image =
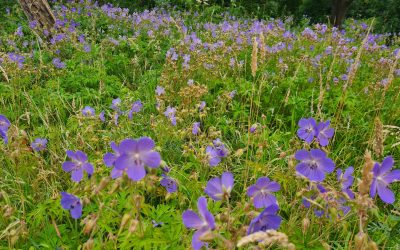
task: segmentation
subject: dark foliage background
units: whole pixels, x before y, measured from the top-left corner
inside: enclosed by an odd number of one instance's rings
[[[228,10],[234,14],[240,16],[254,16],[260,18],[293,16],[296,22],[300,22],[303,17],[308,17],[312,23],[323,22],[328,22],[331,9],[332,0],[235,0],[211,0],[201,3],[195,0],[106,0],[101,3],[107,2],[127,8],[134,9],[145,9],[160,6],[170,5],[182,9],[197,9],[212,8],[217,12],[222,12]],[[346,17],[358,19],[365,19],[376,18],[374,28],[375,32],[384,33],[388,32],[395,33],[400,33],[400,0],[353,0],[347,13]]]

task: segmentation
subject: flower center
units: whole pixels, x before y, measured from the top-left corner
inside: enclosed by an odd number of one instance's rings
[[[318,168],[318,163],[316,161],[312,160],[311,162],[310,160],[308,164],[311,170],[314,170]]]

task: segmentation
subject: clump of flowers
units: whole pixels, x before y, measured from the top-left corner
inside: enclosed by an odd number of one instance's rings
[[[330,121],[321,121],[321,122],[317,124],[314,118],[303,118],[299,120],[298,124],[300,128],[298,129],[297,134],[300,138],[309,144],[316,138],[316,139],[321,146],[327,146],[329,143],[329,139],[333,137],[334,133],[334,129],[330,127]]]
[[[217,138],[217,139],[213,141],[213,145],[211,146],[207,146],[206,151],[207,157],[208,155],[209,165],[212,167],[217,166],[221,161],[221,159],[227,157],[228,153],[228,151],[225,146],[219,138]]]
[[[342,192],[346,194],[350,199],[354,199],[355,197],[354,193],[350,188],[352,185],[354,181],[354,177],[352,175],[354,171],[354,168],[352,167],[348,167],[343,173],[341,169],[338,169],[337,172],[337,179],[340,183]]]
[[[35,140],[35,141],[31,143],[31,146],[33,150],[37,152],[45,150],[47,146],[48,141],[46,140],[48,139],[42,138],[38,138],[36,139]]]
[[[86,154],[78,149],[76,152],[70,151],[72,150],[67,150],[67,156],[72,160],[70,161],[65,161],[62,165],[62,169],[67,172],[71,172],[71,179],[75,182],[79,182],[82,180],[84,172],[87,172],[89,179],[94,172],[94,168],[92,164],[88,162],[88,158]]]
[[[77,219],[81,217],[82,215],[82,205],[81,200],[77,197],[73,195],[66,192],[61,192],[61,197],[62,195],[61,202],[62,209],[69,210],[72,218]]]
[[[169,176],[168,175],[169,171],[170,173],[170,168],[169,168],[166,166],[161,168],[163,172],[162,177],[163,177],[160,182],[161,186],[165,187],[168,193],[172,193],[176,192],[178,188],[176,180]]]
[[[199,197],[197,205],[199,213],[200,214],[196,214],[193,210],[186,210],[182,215],[183,224],[188,228],[194,229],[198,230],[194,234],[192,238],[192,247],[196,250],[198,250],[207,245],[206,243],[200,240],[201,236],[215,229],[215,221],[214,217],[207,208],[207,199],[204,197]]]

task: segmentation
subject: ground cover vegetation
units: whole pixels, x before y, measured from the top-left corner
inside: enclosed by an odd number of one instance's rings
[[[395,249],[399,247],[400,219],[399,203],[400,157],[400,60],[399,40],[392,34],[376,34],[373,29],[375,20],[361,21],[348,20],[341,29],[322,24],[293,24],[292,18],[262,20],[238,17],[228,12],[218,13],[187,11],[171,8],[156,8],[139,12],[90,1],[70,3],[52,3],[57,25],[51,30],[41,29],[36,22],[28,22],[19,5],[9,5],[0,16],[0,110],[0,245],[5,248],[32,249],[190,249],[255,249],[260,248],[297,249]]]

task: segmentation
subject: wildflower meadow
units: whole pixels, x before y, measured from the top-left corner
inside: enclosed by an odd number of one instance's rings
[[[400,39],[392,34],[374,33],[374,20],[347,20],[341,29],[327,24],[294,23],[291,17],[264,19],[236,16],[228,12],[214,12],[212,8],[183,10],[170,6],[138,11],[87,0],[83,1],[53,1],[51,7],[56,20],[53,29],[44,29],[36,22],[28,20],[18,4],[8,4],[0,17],[0,249],[292,249],[400,249]]]

